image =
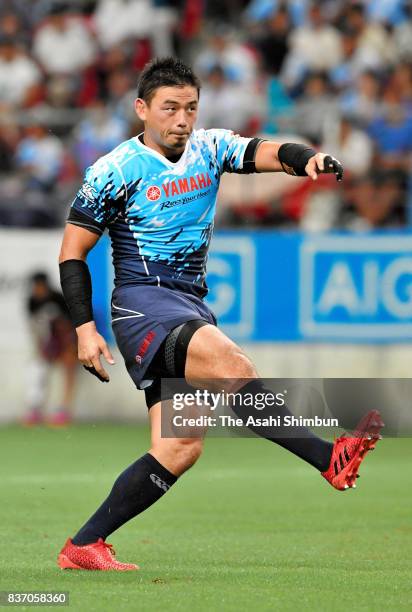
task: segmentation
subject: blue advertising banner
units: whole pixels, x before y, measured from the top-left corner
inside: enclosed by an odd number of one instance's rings
[[[355,235],[349,234],[308,235],[267,231],[219,231],[214,237],[208,264],[208,284],[210,291],[206,301],[215,313],[221,329],[236,341],[298,341],[395,342],[412,340],[412,233],[394,233]],[[111,340],[111,334],[108,310],[112,280],[112,272],[109,241],[105,236],[89,256],[93,277],[95,311],[99,329]]]
[[[317,240],[306,240],[301,244],[299,273],[300,333],[305,337],[327,338],[332,337],[379,340],[412,338],[412,236],[396,235],[382,236],[334,236]]]

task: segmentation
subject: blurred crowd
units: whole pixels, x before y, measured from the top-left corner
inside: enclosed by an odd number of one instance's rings
[[[61,225],[85,168],[141,128],[132,108],[139,71],[152,56],[177,55],[193,65],[203,80],[198,127],[226,127],[244,135],[265,134],[267,138],[307,142],[340,158],[346,169],[345,181],[338,187],[331,176],[321,176],[314,185],[310,180],[293,180],[280,192],[275,191],[263,201],[251,192],[246,206],[227,198],[220,222],[232,225],[299,227],[308,231],[326,231],[331,229],[364,230],[405,226],[411,221],[409,212],[412,138],[412,0],[317,1],[299,0],[71,0],[1,0],[0,13],[0,226],[52,227]]]

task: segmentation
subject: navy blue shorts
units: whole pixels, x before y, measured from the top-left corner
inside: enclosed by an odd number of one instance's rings
[[[124,359],[126,367],[137,388],[142,389],[148,386],[152,379],[145,380],[144,375],[160,346],[172,329],[185,322],[200,319],[216,326],[216,319],[213,313],[201,299],[193,295],[161,287],[139,285],[118,287],[113,291],[111,311],[112,317],[112,328],[120,351]]]

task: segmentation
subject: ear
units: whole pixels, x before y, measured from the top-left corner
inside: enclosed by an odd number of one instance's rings
[[[135,111],[137,115],[141,121],[145,121],[146,119],[147,106],[145,101],[141,98],[137,98],[135,101]]]

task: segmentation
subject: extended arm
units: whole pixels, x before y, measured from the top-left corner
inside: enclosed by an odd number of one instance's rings
[[[306,145],[291,143],[280,144],[275,142],[263,141],[259,146],[256,152],[255,160],[256,172],[275,172],[284,171],[289,174],[297,176],[308,176],[316,181],[319,173],[334,173],[338,181],[341,181],[343,177],[343,169],[341,163],[330,155],[323,153],[318,153],[313,149]]]
[[[99,235],[82,227],[68,223],[65,229],[59,260],[62,291],[69,309],[72,321],[75,326],[78,337],[78,357],[81,363],[92,373],[96,374],[101,381],[109,382],[109,376],[101,364],[100,357],[103,353],[108,363],[113,364],[114,360],[104,339],[97,331],[93,318],[92,305],[92,290],[90,274],[86,261],[87,254],[94,246],[99,239]]]

